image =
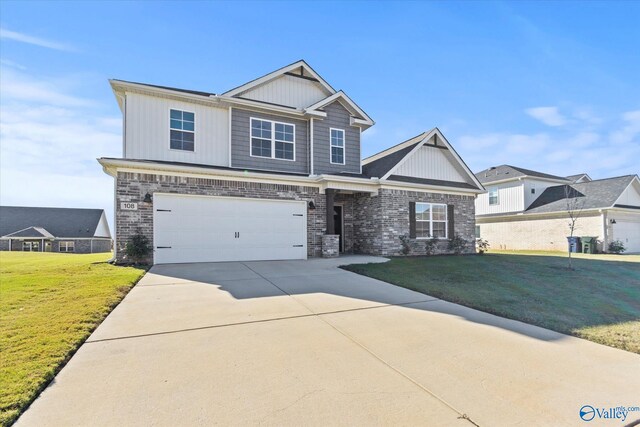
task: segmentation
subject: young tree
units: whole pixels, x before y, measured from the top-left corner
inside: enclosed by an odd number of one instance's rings
[[[571,238],[573,237],[577,222],[581,215],[584,208],[585,199],[580,197],[582,194],[569,185],[565,185],[564,190],[567,209],[569,220],[568,224]],[[570,246],[568,249],[569,256],[568,260],[569,269],[573,271],[571,252]]]

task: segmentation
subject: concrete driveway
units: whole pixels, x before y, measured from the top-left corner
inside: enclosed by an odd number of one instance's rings
[[[107,318],[18,422],[17,426],[184,425],[239,424],[290,425],[356,425],[503,426],[582,425],[578,410],[585,404],[597,407],[640,406],[640,356],[459,306],[335,268],[349,262],[380,262],[384,259],[368,257],[344,257],[337,260],[323,260],[166,265],[154,267]],[[629,415],[625,422],[597,420],[589,424],[620,426],[640,417],[640,412]]]

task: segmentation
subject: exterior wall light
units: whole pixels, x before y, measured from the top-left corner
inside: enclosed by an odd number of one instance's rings
[[[308,208],[311,210],[315,210],[316,208],[315,203],[313,201],[309,201],[308,204]]]
[[[144,197],[143,202],[146,203],[152,203],[152,196],[151,194],[147,192]]]

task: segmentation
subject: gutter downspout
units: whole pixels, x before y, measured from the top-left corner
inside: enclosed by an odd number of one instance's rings
[[[310,176],[314,176],[314,143],[313,145],[314,140],[313,136],[314,130],[314,118],[310,118],[310,132],[309,130],[310,138]]]

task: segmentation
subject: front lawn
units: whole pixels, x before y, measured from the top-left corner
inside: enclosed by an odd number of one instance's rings
[[[393,258],[388,263],[351,265],[342,268],[449,301],[504,317],[521,321],[640,354],[640,256],[600,255],[579,255],[574,258],[574,271],[568,271],[566,253],[512,253],[489,253],[482,256],[448,256]]]
[[[118,267],[105,263],[111,257],[110,253],[81,255],[69,254],[43,253],[0,252],[0,425],[9,425],[28,405],[48,383],[82,343],[143,274],[144,270],[128,267]]]

